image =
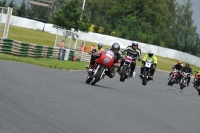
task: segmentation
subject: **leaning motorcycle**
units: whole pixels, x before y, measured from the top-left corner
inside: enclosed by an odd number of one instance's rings
[[[131,58],[133,57],[127,55],[124,60],[124,62],[121,68],[120,69],[119,73],[120,77],[120,81],[124,82],[126,78],[127,80],[130,76],[131,69],[131,65],[134,61],[135,60],[132,60],[136,58]]]
[[[168,85],[172,86],[172,85],[176,83],[177,85],[178,81],[177,80],[179,75],[179,71],[175,69],[174,70],[170,76],[169,78]]]
[[[142,85],[146,85],[149,80],[150,80],[149,75],[150,77],[150,71],[153,64],[152,60],[150,59],[146,60],[146,62],[144,64],[144,68],[142,76]]]
[[[102,53],[99,58],[95,60],[95,64],[89,69],[88,74],[86,79],[86,83],[89,84],[94,85],[99,81],[105,77],[105,73],[106,69],[110,69],[112,66],[114,62],[114,53],[110,50],[105,50],[107,51],[102,51]]]
[[[181,79],[179,85],[180,85],[180,89],[182,89],[187,86],[188,79],[189,78],[187,77],[191,75],[188,73],[182,72],[181,75]]]

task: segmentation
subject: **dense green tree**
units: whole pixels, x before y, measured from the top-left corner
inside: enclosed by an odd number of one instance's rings
[[[89,20],[87,16],[85,15],[80,7],[80,1],[78,0],[72,0],[70,1],[65,3],[64,7],[61,9],[55,12],[52,19],[52,23],[54,24],[54,27],[59,28],[68,29],[66,30],[71,30],[71,28],[74,28],[76,32],[77,31],[79,30],[82,31],[88,31],[89,27]]]
[[[176,11],[176,15],[175,28],[177,32],[176,37],[177,35],[178,47],[182,49],[179,49],[186,52],[190,52],[188,50],[194,49],[191,47],[194,45],[196,32],[196,26],[193,26],[193,22],[192,18],[193,12],[191,9],[192,4],[191,4],[190,0],[189,0],[183,5],[177,5]]]
[[[5,7],[6,7],[6,3],[7,5],[6,0],[3,1],[0,1],[0,6]]]
[[[18,16],[25,16],[26,14],[26,5],[25,0],[23,0],[18,10],[17,9]]]

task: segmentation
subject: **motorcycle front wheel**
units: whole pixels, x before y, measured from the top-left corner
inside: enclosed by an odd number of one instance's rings
[[[127,66],[125,66],[127,65],[123,66],[122,73],[121,71],[120,81],[124,82],[126,78]]]
[[[184,81],[185,80],[181,79],[180,84],[180,89],[183,89],[184,87]]]
[[[86,83],[89,84],[91,82],[92,78],[92,77],[88,75],[86,79]]]
[[[144,71],[144,77],[143,78],[142,85],[146,85],[147,83],[148,77],[147,79],[148,73],[147,71]]]
[[[104,71],[105,68],[102,66],[101,66],[98,71],[96,75],[95,75],[90,83],[91,85],[95,85],[97,81],[98,82],[100,80],[101,76]]]

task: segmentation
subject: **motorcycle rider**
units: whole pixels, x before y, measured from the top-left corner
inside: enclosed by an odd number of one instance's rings
[[[87,66],[84,67],[88,69],[91,67],[91,63],[94,64],[93,60],[95,60],[95,53],[96,55],[99,51],[100,52],[104,50],[103,47],[102,49],[103,45],[102,43],[98,43],[98,47],[97,48],[93,48],[91,52],[90,64]]]
[[[194,85],[192,86],[196,87],[197,86],[196,82],[198,78],[199,80],[200,76],[200,71],[196,71],[193,83]]]
[[[151,50],[150,50],[147,55],[146,54],[142,60],[142,64],[143,64],[141,68],[140,75],[138,76],[142,77],[145,64],[146,60],[147,60],[151,59],[153,63],[150,69],[150,76],[149,76],[152,80],[153,78],[153,77],[155,70],[157,66],[157,57],[155,56],[153,51]]]
[[[93,54],[95,52],[99,52],[105,49],[103,49],[103,44],[102,43],[98,43],[97,49],[96,47],[92,49]]]
[[[193,74],[192,69],[187,62],[185,67],[183,67],[182,72],[189,73]],[[187,85],[188,86],[189,86],[190,80],[191,78],[189,74],[187,77],[188,80]]]
[[[125,55],[125,54],[132,57],[133,58],[137,58],[139,62],[140,60],[141,62],[141,50],[138,49],[138,42],[137,41],[133,41],[132,45],[127,47],[127,48],[122,51],[122,54]],[[133,73],[135,69],[136,63],[136,59],[133,59],[133,61],[131,67],[130,77],[134,76],[133,75]],[[117,70],[117,72],[119,72],[121,68],[124,63],[125,59],[124,61],[124,58],[123,58],[120,63],[120,65]]]
[[[107,71],[105,71],[105,73],[108,77],[113,78],[115,75],[115,70],[114,72],[115,65],[116,67],[119,59],[120,59],[121,55],[119,52],[120,48],[120,45],[118,43],[114,43],[111,47],[111,48],[104,51],[104,50],[101,51],[93,55],[93,58],[91,58],[90,63],[90,67],[88,67],[88,69],[92,68],[92,67],[95,63],[95,59],[98,59],[101,55],[103,51],[104,53],[108,50],[112,50],[114,54],[114,62],[112,68]]]
[[[177,64],[173,66],[172,67],[173,71],[174,69],[178,70],[178,74],[179,72],[178,77],[179,78],[177,78],[179,82],[181,78],[180,72],[182,71],[183,67],[182,61],[179,60]],[[169,76],[170,74],[170,77],[173,72],[170,72]]]

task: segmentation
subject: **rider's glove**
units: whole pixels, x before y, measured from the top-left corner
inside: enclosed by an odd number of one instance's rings
[[[142,60],[142,62],[141,60],[142,64],[145,64],[145,61]]]

